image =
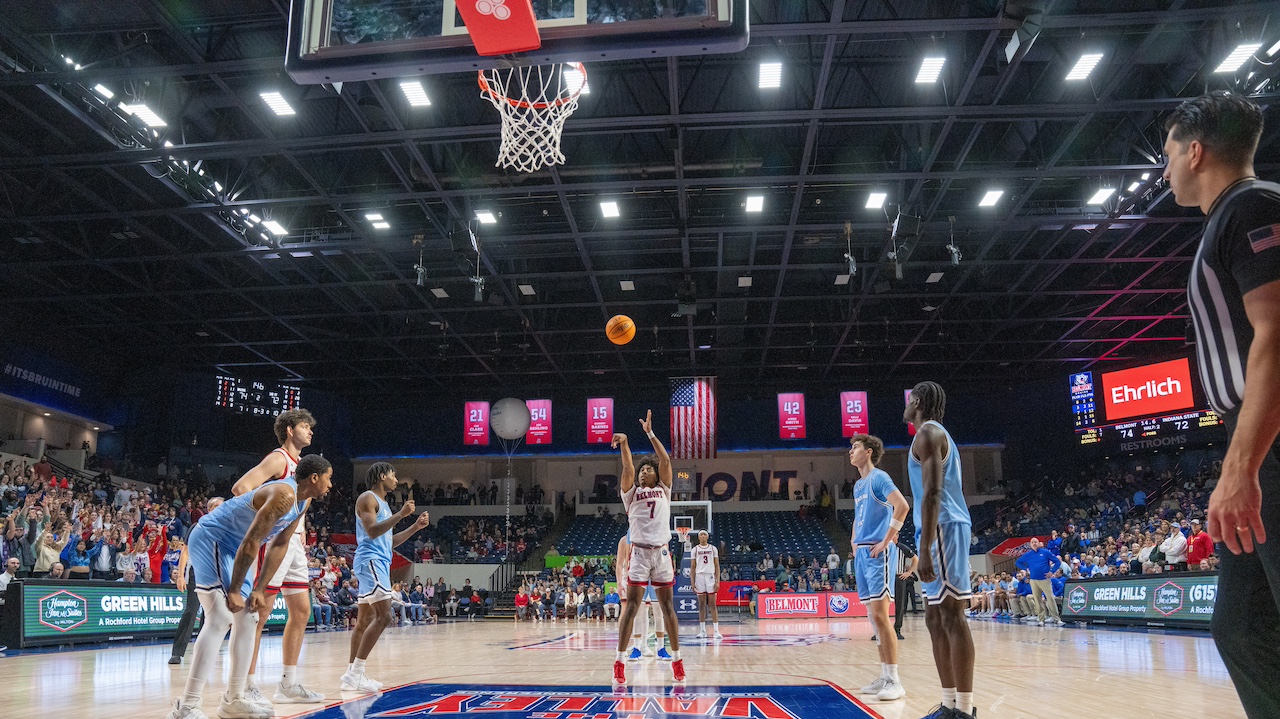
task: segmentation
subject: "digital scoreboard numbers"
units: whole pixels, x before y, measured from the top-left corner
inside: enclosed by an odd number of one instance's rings
[[[1088,427],[1094,427],[1097,423],[1095,409],[1095,402],[1092,372],[1081,372],[1070,376],[1070,391],[1075,429],[1079,430]]]
[[[300,407],[301,387],[273,382],[246,380],[230,376],[220,375],[217,378],[217,393],[215,404],[218,407],[255,416],[276,416],[281,412]]]

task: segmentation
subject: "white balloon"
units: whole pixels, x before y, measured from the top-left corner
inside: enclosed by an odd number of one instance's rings
[[[504,398],[493,405],[490,412],[490,428],[500,437],[507,440],[514,440],[522,438],[527,433],[530,423],[530,413],[525,401],[515,398]]]

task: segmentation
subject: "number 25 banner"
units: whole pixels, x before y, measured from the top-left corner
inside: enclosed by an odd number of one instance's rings
[[[806,427],[804,397],[804,393],[778,393],[779,431],[781,439],[806,439]]]
[[[588,398],[587,403],[587,444],[607,444],[611,442],[614,431],[613,416],[613,398]]]
[[[869,432],[869,423],[867,401],[867,393],[863,391],[847,391],[840,394],[842,425],[842,436],[846,438],[852,437],[856,434],[864,434]]]

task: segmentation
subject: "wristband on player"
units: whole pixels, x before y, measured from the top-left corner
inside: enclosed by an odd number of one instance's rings
[[[654,432],[650,431],[647,434],[648,438],[652,439],[656,439],[656,436]]]
[[[891,520],[890,525],[892,529],[898,530],[902,528],[903,524],[903,521],[898,520],[895,518]]]

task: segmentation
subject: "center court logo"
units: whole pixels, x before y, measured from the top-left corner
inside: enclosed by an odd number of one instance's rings
[[[795,686],[734,686],[626,687],[615,690],[598,686],[468,685],[418,683],[389,690],[384,693],[332,706],[308,715],[308,719],[344,719],[353,715],[373,719],[437,716],[451,717],[476,712],[493,715],[496,719],[660,719],[675,715],[698,715],[712,719],[873,719],[877,716],[840,687],[830,683]]]
[[[1083,587],[1078,586],[1069,593],[1067,601],[1067,607],[1074,613],[1078,613],[1082,611],[1087,607],[1088,601],[1088,591]]]

